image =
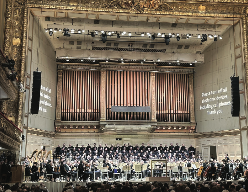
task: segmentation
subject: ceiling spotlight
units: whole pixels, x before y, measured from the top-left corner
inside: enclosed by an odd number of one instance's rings
[[[91,59],[90,55],[88,58],[89,59]]]
[[[141,33],[141,36],[144,36],[144,33]]]
[[[151,37],[152,40],[155,40],[155,35],[154,33]]]
[[[53,31],[49,31],[49,35],[52,36],[53,35]]]
[[[201,38],[201,36],[202,35],[198,34],[198,38]]]
[[[71,33],[74,33],[75,30],[73,29],[71,29]]]
[[[202,34],[202,37],[201,42],[203,42],[207,41],[207,35],[206,34]]]
[[[163,32],[162,37],[165,37],[165,34]]]
[[[82,30],[82,33],[86,32],[84,31],[86,30]]]
[[[192,66],[192,63],[190,63],[190,66]]]
[[[160,59],[158,57],[157,61],[160,62]]]
[[[83,62],[83,59],[80,61]]]
[[[197,62],[196,58],[194,62],[197,63]]]
[[[117,34],[117,38],[120,38],[120,34],[118,32]]]
[[[59,32],[63,31],[61,30],[63,29],[59,29]]]
[[[221,35],[220,37],[219,35],[219,39],[222,39]]]
[[[179,40],[180,42],[180,36],[178,34],[176,38],[178,42]]]
[[[170,39],[170,37],[169,36],[165,36],[165,41],[166,45],[169,45]]]
[[[68,28],[64,28],[63,30],[64,36],[69,37],[70,37],[69,30]]]
[[[179,60],[177,60],[177,63],[179,63]]]
[[[158,33],[158,36],[161,36],[161,33]]]
[[[101,36],[103,42],[104,44],[107,40],[107,34],[106,33],[102,33]]]
[[[209,33],[209,38],[213,38],[214,37],[210,34]]]
[[[171,33],[169,33],[169,36],[171,36]]]
[[[103,29],[101,32],[102,33],[104,33]]]
[[[123,58],[121,56],[121,61],[123,61]]]
[[[81,32],[80,28],[78,31],[79,35]]]
[[[131,36],[132,35],[130,31],[128,35]]]
[[[171,65],[171,63],[168,64]]]
[[[93,32],[91,32],[91,37],[95,37],[95,33]]]
[[[146,61],[146,58],[144,58],[143,61]]]

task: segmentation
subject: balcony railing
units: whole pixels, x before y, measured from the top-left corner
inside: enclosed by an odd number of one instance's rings
[[[8,136],[12,139],[19,143],[20,143],[21,139],[21,136],[22,130],[19,128],[11,121],[2,113],[0,111],[0,132],[1,132]]]

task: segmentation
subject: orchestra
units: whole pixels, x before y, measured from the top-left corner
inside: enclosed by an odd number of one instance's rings
[[[117,145],[104,145],[104,148],[101,144],[97,147],[95,143],[91,148],[89,143],[86,147],[83,145],[74,147],[70,145],[67,147],[64,143],[62,147],[58,146],[51,154],[51,160],[45,160],[49,156],[44,154],[43,156],[35,158],[34,152],[31,158],[27,158],[26,161],[25,172],[26,176],[31,176],[31,181],[37,181],[43,174],[43,178],[55,181],[63,176],[66,181],[86,180],[111,179],[120,178],[128,180],[134,178],[136,172],[135,169],[135,165],[141,165],[142,169],[141,178],[152,176],[159,177],[163,176],[164,173],[165,163],[161,161],[156,163],[155,165],[151,165],[151,160],[167,160],[168,175],[173,179],[179,179],[184,180],[188,179],[207,180],[214,180],[219,178],[223,180],[238,179],[244,176],[244,172],[247,168],[246,161],[238,160],[234,161],[229,159],[228,154],[226,156],[221,162],[212,159],[209,161],[203,161],[200,156],[195,157],[195,149],[192,145],[187,149],[184,145],[180,146],[176,143],[175,147],[171,142],[170,147],[160,145],[159,147],[151,147],[148,143],[146,147],[144,143],[140,146],[132,146],[129,144],[121,146]],[[177,174],[173,174],[174,167],[177,167]],[[151,167],[153,166],[153,173],[151,173]],[[47,174],[52,176],[52,178],[46,176]]]

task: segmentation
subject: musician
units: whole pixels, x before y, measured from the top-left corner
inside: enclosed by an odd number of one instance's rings
[[[195,149],[191,144],[190,147],[189,146],[188,151],[190,158],[194,155],[195,155]]]
[[[56,156],[62,155],[61,154],[61,148],[59,144],[57,148],[56,146]]]
[[[53,178],[54,180],[59,177],[59,173],[54,172],[54,170],[52,162],[51,163],[50,159],[46,165],[46,170],[47,174],[53,174]],[[52,180],[51,178],[50,180]]]
[[[243,166],[242,162],[239,162],[241,161],[237,159],[236,161],[237,165],[235,170],[234,179],[236,180],[240,178],[243,174],[243,170],[244,164]]]
[[[80,161],[80,164],[78,166],[78,176],[79,180],[82,180],[84,175],[85,169],[85,165],[84,167],[83,161]]]
[[[37,167],[37,162],[34,162],[32,167],[31,168],[32,175],[31,176],[31,181],[38,181],[39,177],[38,166]]]
[[[177,142],[176,145],[174,148],[175,151],[178,152],[180,148]]]
[[[214,161],[212,160],[214,159],[211,159],[209,165],[210,169],[208,173],[207,180],[214,180],[216,177],[216,164],[215,166],[216,162]]]
[[[173,152],[174,151],[174,147],[172,143],[171,142],[168,150],[171,152]]]
[[[185,145],[183,143],[180,149],[181,152],[184,152],[186,149]]]

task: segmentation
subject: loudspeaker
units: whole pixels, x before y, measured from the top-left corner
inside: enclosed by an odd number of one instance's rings
[[[32,91],[31,108],[31,114],[38,114],[39,110],[40,95],[41,81],[41,72],[34,71],[33,74],[33,84]]]
[[[232,104],[231,113],[233,117],[237,117],[239,116],[240,108],[240,101],[239,84],[239,77],[231,77],[231,88]]]

